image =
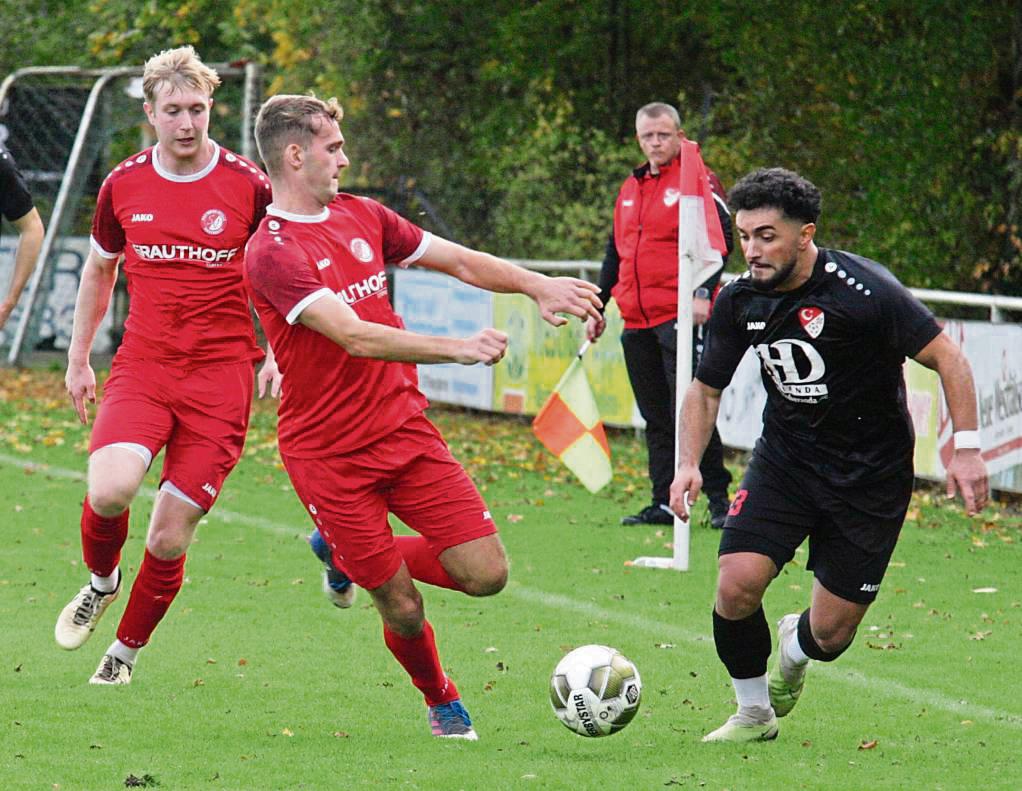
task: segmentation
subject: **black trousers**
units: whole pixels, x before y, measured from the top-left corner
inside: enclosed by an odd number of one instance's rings
[[[677,342],[676,321],[672,320],[648,329],[624,329],[621,338],[625,362],[638,409],[647,423],[645,431],[653,502],[666,504],[669,500],[669,489],[674,477],[675,464],[676,366]],[[700,464],[704,492],[709,496],[726,496],[732,476],[724,465],[723,447],[719,433],[715,427]],[[693,369],[697,363],[702,350],[700,327],[693,327]]]

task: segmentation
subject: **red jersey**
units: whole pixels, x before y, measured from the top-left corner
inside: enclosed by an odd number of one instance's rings
[[[171,363],[206,364],[259,358],[243,280],[243,254],[246,241],[259,224],[271,199],[270,182],[260,169],[247,160],[215,144],[211,163],[198,173],[182,176],[168,172],[158,163],[158,146],[142,151],[115,167],[101,186],[92,227],[92,248],[105,258],[115,258],[123,252],[130,304],[119,356]]]
[[[301,313],[309,304],[334,292],[364,320],[400,328],[404,325],[389,302],[384,264],[393,263],[405,266],[421,258],[432,236],[372,199],[340,194],[318,216],[295,215],[271,207],[248,243],[245,259],[246,283],[283,377],[278,429],[280,452],[300,459],[339,455],[372,443],[426,408],[428,402],[417,386],[414,365],[349,355],[339,344],[297,322]]]

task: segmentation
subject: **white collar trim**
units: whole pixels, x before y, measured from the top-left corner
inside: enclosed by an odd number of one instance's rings
[[[330,215],[329,207],[323,207],[322,211],[314,215],[301,214],[289,212],[281,209],[270,203],[266,210],[267,214],[294,222],[305,223],[318,223],[327,220]]]
[[[208,164],[203,168],[195,173],[184,175],[176,174],[167,170],[161,165],[159,157],[159,151],[160,147],[158,143],[154,146],[152,159],[154,170],[162,177],[170,181],[187,183],[200,180],[210,173],[218,163],[220,154],[220,147],[214,140],[210,139],[213,147],[213,154]]]

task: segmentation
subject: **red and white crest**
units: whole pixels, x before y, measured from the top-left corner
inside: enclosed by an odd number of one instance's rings
[[[210,235],[219,235],[225,230],[227,219],[226,215],[221,209],[210,209],[203,214],[201,218],[201,225],[204,232]]]
[[[370,263],[373,259],[373,252],[372,248],[367,241],[361,238],[355,238],[349,243],[349,248],[354,257],[362,263]]]
[[[807,333],[811,338],[816,339],[821,334],[824,327],[825,320],[825,316],[822,310],[816,307],[804,307],[799,310],[798,314],[800,322]]]

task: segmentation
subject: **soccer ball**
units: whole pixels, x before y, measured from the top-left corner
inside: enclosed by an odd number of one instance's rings
[[[613,734],[621,730],[632,720],[639,708],[641,695],[641,679],[635,666],[617,650],[603,645],[586,645],[573,650],[563,657],[554,670],[550,683],[550,698],[556,716],[567,728],[582,736],[599,737]]]

